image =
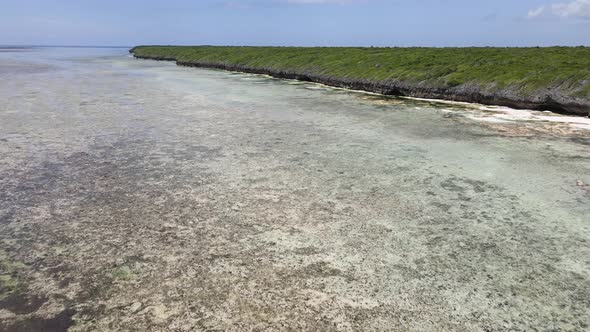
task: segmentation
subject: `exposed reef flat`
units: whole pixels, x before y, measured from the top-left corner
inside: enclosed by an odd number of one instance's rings
[[[590,325],[590,132],[535,119],[553,114],[541,112],[472,109],[480,106],[389,97],[255,75],[212,70],[192,70],[165,62],[135,60],[122,50],[51,49],[30,53],[0,53],[0,62],[22,69],[5,71],[0,78],[0,322],[0,332],[42,331],[77,332],[179,331],[587,331]],[[470,116],[505,120],[528,112],[526,123],[471,120]],[[55,66],[50,70],[37,70],[38,65]]]
[[[129,50],[137,58],[174,61],[181,66],[200,67],[269,75],[273,77],[315,82],[333,86],[391,95],[452,100],[525,109],[546,110],[567,114],[588,115],[590,111],[590,48],[580,47],[526,48],[313,48],[279,47],[139,46]]]

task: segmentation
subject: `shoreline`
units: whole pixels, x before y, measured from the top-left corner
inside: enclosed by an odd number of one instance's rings
[[[544,96],[536,94],[528,98],[520,96],[509,90],[501,90],[492,92],[484,91],[476,85],[464,84],[456,87],[444,88],[436,88],[397,80],[391,81],[372,81],[361,79],[339,78],[307,72],[290,71],[240,65],[230,63],[187,61],[178,60],[176,56],[156,56],[137,54],[134,48],[129,51],[135,58],[160,61],[174,61],[178,66],[213,69],[246,73],[266,75],[276,78],[287,79],[323,84],[328,86],[379,94],[382,95],[457,102],[461,102],[495,106],[501,106],[519,109],[546,111],[567,115],[590,116],[590,100],[566,96],[555,91],[548,90]]]

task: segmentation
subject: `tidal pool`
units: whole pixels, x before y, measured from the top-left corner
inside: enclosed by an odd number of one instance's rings
[[[582,331],[590,329],[590,131],[584,118],[568,118],[552,114],[463,104],[386,97],[254,75],[178,67],[172,63],[132,59],[125,49],[38,48],[0,53],[0,331],[66,331],[330,330],[489,331]]]

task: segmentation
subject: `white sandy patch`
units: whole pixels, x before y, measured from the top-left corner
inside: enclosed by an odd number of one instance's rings
[[[512,108],[496,106],[481,106],[477,108],[484,113],[476,115],[467,115],[468,118],[477,121],[500,123],[525,121],[532,122],[538,122],[561,123],[567,124],[576,129],[590,130],[590,118],[575,116],[560,115],[549,111],[540,111],[513,109]]]
[[[590,130],[590,124],[571,124],[572,127],[579,129]]]
[[[511,121],[497,117],[486,117],[472,116],[468,116],[466,117],[472,120],[485,122],[494,123],[507,123],[511,122]]]

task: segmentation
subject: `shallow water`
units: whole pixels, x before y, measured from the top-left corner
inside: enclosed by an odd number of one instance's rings
[[[0,53],[0,264],[17,291],[3,284],[0,305],[0,330],[54,325],[75,330],[192,330],[199,329],[396,330],[587,330],[590,322],[590,134],[582,121],[545,113],[386,97],[261,76],[178,67],[171,63],[132,59],[124,49],[38,49]]]

